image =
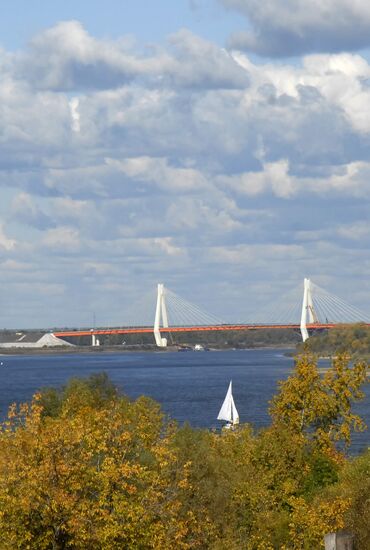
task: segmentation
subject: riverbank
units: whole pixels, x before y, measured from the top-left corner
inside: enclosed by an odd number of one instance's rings
[[[10,348],[0,348],[0,357],[12,356],[62,355],[101,353],[115,354],[136,353],[171,353],[183,350],[183,346],[168,346],[165,348],[158,348],[155,344],[149,345],[142,346],[138,345],[126,346],[100,346],[46,347],[38,348],[34,347]],[[199,354],[200,353],[230,351],[274,350],[272,349],[284,350],[286,357],[294,357],[295,353],[294,349],[287,351],[287,346],[283,345],[279,346],[275,345],[271,346],[261,345],[261,346],[239,347],[241,348],[231,347],[211,347],[201,351],[197,351],[192,348],[187,349],[186,352]]]
[[[65,347],[61,346],[59,347],[48,347],[38,348],[34,347],[26,348],[28,347],[16,348],[3,348],[0,353],[0,356],[31,355],[61,355],[102,353],[115,353],[119,354],[124,353],[141,352],[139,353],[148,352],[164,351],[154,345],[152,346],[81,346]],[[175,350],[169,348],[169,351],[175,351]]]
[[[166,334],[163,330],[162,335],[168,339],[169,349],[176,349],[182,347],[193,347],[197,345],[212,349],[252,349],[275,348],[294,348],[299,342],[301,337],[297,332],[291,329],[262,329],[258,330],[232,331],[227,330],[209,331],[179,332]],[[49,348],[51,342],[42,340],[46,335],[66,331],[54,328],[49,330],[33,330],[23,329],[18,331],[12,330],[0,330],[0,353],[7,354],[10,349],[17,348],[22,354],[27,353],[32,347],[37,350]],[[103,349],[105,351],[125,350],[134,351],[156,350],[153,333],[149,332],[141,334],[103,334],[99,335],[100,346],[94,347],[93,350]],[[73,336],[73,329],[69,329],[69,336],[62,339],[66,342],[66,347],[72,345],[71,349],[80,351],[84,353],[91,349],[92,339],[90,334],[85,336]],[[65,346],[58,346],[59,351]],[[61,344],[60,340],[53,342]]]

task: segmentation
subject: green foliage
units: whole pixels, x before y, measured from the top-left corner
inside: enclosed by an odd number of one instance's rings
[[[324,332],[317,333],[313,333],[307,341],[303,344],[302,343],[297,346],[298,353],[305,351],[323,356],[330,357],[340,354],[347,353],[354,359],[363,358],[370,358],[370,326],[359,323],[357,324],[340,325]]]
[[[0,549],[96,549],[225,550],[297,550],[322,548],[324,533],[346,527],[355,533],[361,548],[370,547],[369,523],[370,453],[349,460],[336,447],[338,441],[349,441],[351,430],[362,427],[361,420],[351,412],[351,403],[362,396],[360,386],[364,381],[364,364],[352,366],[347,357],[339,357],[322,377],[313,356],[303,355],[297,359],[294,372],[281,386],[271,405],[272,425],[256,434],[247,424],[221,434],[205,430],[196,430],[187,425],[180,428],[165,417],[157,403],[146,397],[131,401],[119,394],[105,375],[95,375],[87,379],[73,379],[61,390],[49,388],[36,395],[31,403],[12,407],[0,430]]]
[[[347,513],[347,525],[357,536],[358,548],[366,548],[370,547],[370,449],[364,455],[348,463],[341,474],[340,484],[338,488],[339,494],[348,495],[351,499],[351,506]]]
[[[115,399],[118,395],[117,389],[109,379],[107,374],[105,372],[90,375],[87,379],[75,378],[71,378],[66,386],[59,389],[47,387],[40,390],[40,402],[43,416],[48,416],[57,417],[68,402],[68,408],[77,407],[87,405],[99,408],[110,401]]]
[[[268,346],[281,347],[292,347],[298,344],[301,338],[299,333],[293,329],[269,329],[225,331],[203,331],[168,333],[162,330],[163,336],[167,337],[170,345],[189,345],[202,344],[207,347],[218,348],[222,349],[227,348],[255,348]],[[149,333],[143,333],[141,334],[130,334],[120,335],[112,334],[99,336],[101,346],[93,349],[95,353],[103,350],[104,346],[122,346],[122,341],[126,342],[122,349],[135,349],[135,347],[141,347],[151,349],[156,349],[153,340],[153,335]],[[91,336],[81,336],[66,338],[72,343],[79,346],[91,346]]]
[[[327,456],[315,453],[310,455],[308,460],[309,470],[309,474],[305,477],[303,485],[303,492],[306,496],[314,494],[324,488],[324,487],[332,485],[338,481],[338,471],[339,469],[338,464]]]

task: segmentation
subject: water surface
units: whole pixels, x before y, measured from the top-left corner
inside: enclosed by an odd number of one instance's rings
[[[21,402],[29,400],[34,392],[45,386],[60,386],[73,376],[85,377],[93,373],[106,372],[111,380],[125,393],[132,398],[145,394],[161,403],[163,410],[181,423],[187,421],[194,427],[214,427],[220,424],[216,418],[226,393],[229,381],[233,380],[233,395],[242,422],[248,422],[259,428],[269,423],[268,402],[276,391],[278,380],[283,380],[290,374],[293,367],[293,360],[285,355],[287,350],[260,349],[208,352],[101,353],[28,356],[2,356],[0,368],[0,418],[4,420],[9,405],[13,402]],[[354,407],[359,412],[370,426],[370,392],[367,386],[365,400]],[[353,450],[357,451],[369,444],[368,432],[355,435]]]

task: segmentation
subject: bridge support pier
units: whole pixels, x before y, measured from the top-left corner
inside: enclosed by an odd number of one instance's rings
[[[99,346],[100,346],[100,341],[96,336],[95,334],[90,335],[92,336],[92,347]]]
[[[168,327],[168,319],[165,298],[165,289],[163,284],[158,284],[157,289],[157,298],[155,318],[154,325],[154,333],[155,341],[157,346],[162,348],[167,347],[167,338],[161,338],[160,328],[161,322],[164,329]]]

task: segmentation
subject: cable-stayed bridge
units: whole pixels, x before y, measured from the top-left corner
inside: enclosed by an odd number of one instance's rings
[[[230,324],[205,311],[168,289],[162,284],[157,284],[157,295],[155,307],[153,311],[154,320],[151,324],[138,321],[122,328],[79,330],[54,332],[55,336],[60,338],[90,336],[93,346],[100,344],[99,337],[105,335],[124,334],[139,334],[152,333],[157,346],[161,348],[167,347],[169,335],[173,333],[224,331],[237,331],[271,329],[293,329],[300,330],[303,341],[307,340],[311,331],[322,329],[329,329],[341,324],[352,323],[362,323],[370,325],[370,316],[336,296],[319,287],[310,280],[306,278],[303,285],[303,297],[298,300],[288,301],[288,306],[285,311],[277,308],[275,313],[270,311],[264,322],[245,322]]]

